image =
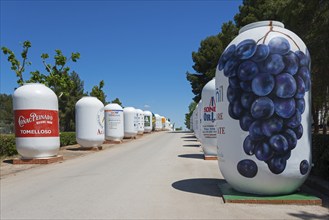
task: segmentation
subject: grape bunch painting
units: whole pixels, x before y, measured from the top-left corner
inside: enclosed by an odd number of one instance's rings
[[[292,51],[290,43],[286,38],[279,36],[275,36],[265,44],[265,38],[262,44],[251,39],[244,40],[237,45],[233,44],[228,47],[219,59],[218,68],[228,79],[229,85],[227,89],[227,98],[229,102],[228,112],[231,118],[238,120],[242,130],[248,132],[248,136],[245,139],[242,146],[244,151],[247,155],[253,155],[260,161],[264,161],[273,174],[279,174],[283,172],[290,157],[292,151],[297,145],[297,141],[303,136],[303,127],[301,123],[301,117],[305,109],[305,104],[304,95],[311,89],[310,66],[310,57],[307,51],[305,53],[301,51],[297,45],[298,51]],[[250,178],[254,177],[257,173],[257,164],[251,160],[247,159],[239,162],[237,168],[241,175]],[[309,168],[309,164],[307,160],[303,160],[300,165],[300,172],[302,175],[306,174]]]

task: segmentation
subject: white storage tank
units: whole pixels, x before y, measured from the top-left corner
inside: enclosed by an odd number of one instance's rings
[[[135,137],[137,135],[138,131],[138,123],[136,109],[132,107],[125,107],[123,111],[124,115],[124,137],[127,138]]]
[[[147,133],[151,132],[152,130],[152,113],[149,111],[144,111],[144,132]]]
[[[166,130],[165,129],[166,118],[163,116],[161,116],[162,130]]]
[[[108,140],[116,141],[120,141],[123,139],[124,135],[124,123],[123,108],[119,105],[115,103],[111,103],[111,104],[106,105],[104,109],[105,121],[105,139]]]
[[[105,137],[104,134],[104,106],[102,102],[95,97],[87,96],[81,98],[76,104],[75,108],[76,126],[76,139],[78,144],[85,148],[102,146]]]
[[[144,112],[140,109],[136,109],[137,116],[138,120],[138,134],[143,134],[144,132]]]
[[[201,145],[204,152],[205,158],[210,157],[217,157],[217,153],[216,120],[216,112],[215,89],[215,78],[214,78],[205,85],[202,91],[201,98],[202,96],[202,104],[201,125],[200,129],[201,129],[200,135]]]
[[[22,157],[27,159],[57,156],[60,145],[59,130],[58,107],[58,100],[56,94],[50,89],[43,84],[35,83],[28,83],[16,89],[13,95],[13,105],[15,125],[16,147],[17,151]]]
[[[160,115],[156,114],[155,115],[155,120],[156,118],[155,126],[155,130],[158,131],[162,130],[162,117]]]

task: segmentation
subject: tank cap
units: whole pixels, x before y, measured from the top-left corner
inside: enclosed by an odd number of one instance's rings
[[[274,26],[284,28],[284,24],[283,23],[278,21],[274,21],[268,20],[269,21],[264,21],[254,22],[244,26],[239,30],[239,34],[248,30],[251,29],[264,26]]]

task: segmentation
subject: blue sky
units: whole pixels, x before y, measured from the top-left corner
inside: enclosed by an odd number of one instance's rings
[[[47,52],[52,58],[56,49],[60,49],[67,57],[73,52],[79,52],[81,56],[77,63],[68,63],[72,70],[76,71],[84,82],[85,91],[90,92],[93,86],[98,84],[100,80],[105,80],[104,90],[107,96],[107,102],[118,97],[124,105],[151,111],[169,118],[175,123],[175,127],[185,127],[184,118],[193,96],[190,85],[186,78],[185,71],[194,72],[191,53],[198,50],[201,40],[220,32],[222,23],[232,20],[242,2],[237,0],[199,1],[131,1],[72,1],[45,1],[33,0],[18,1],[1,0],[0,47],[5,46],[11,49],[18,56],[21,52],[21,43],[28,39],[32,44],[28,57],[33,64],[26,69],[24,79],[29,79],[29,72],[37,70],[44,71],[40,55]],[[12,94],[15,88],[17,79],[8,62],[1,52],[0,78],[1,93]]]

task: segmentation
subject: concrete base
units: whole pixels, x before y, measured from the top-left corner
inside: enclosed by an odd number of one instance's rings
[[[61,155],[57,155],[59,156],[44,158],[35,158],[31,159],[17,158],[13,159],[13,163],[14,165],[21,164],[48,164],[58,162],[63,160],[63,156]]]
[[[217,160],[217,156],[208,155],[204,155],[204,160]]]
[[[222,197],[225,203],[241,203],[264,204],[280,204],[303,205],[322,205],[322,200],[319,198],[311,195],[304,192],[297,192],[292,194],[286,195],[271,196],[261,195],[256,195],[247,193],[239,192],[233,189],[227,182],[219,183],[220,192],[221,190]]]
[[[121,144],[122,142],[122,140],[116,141],[118,140],[108,140],[104,141],[104,144]]]

